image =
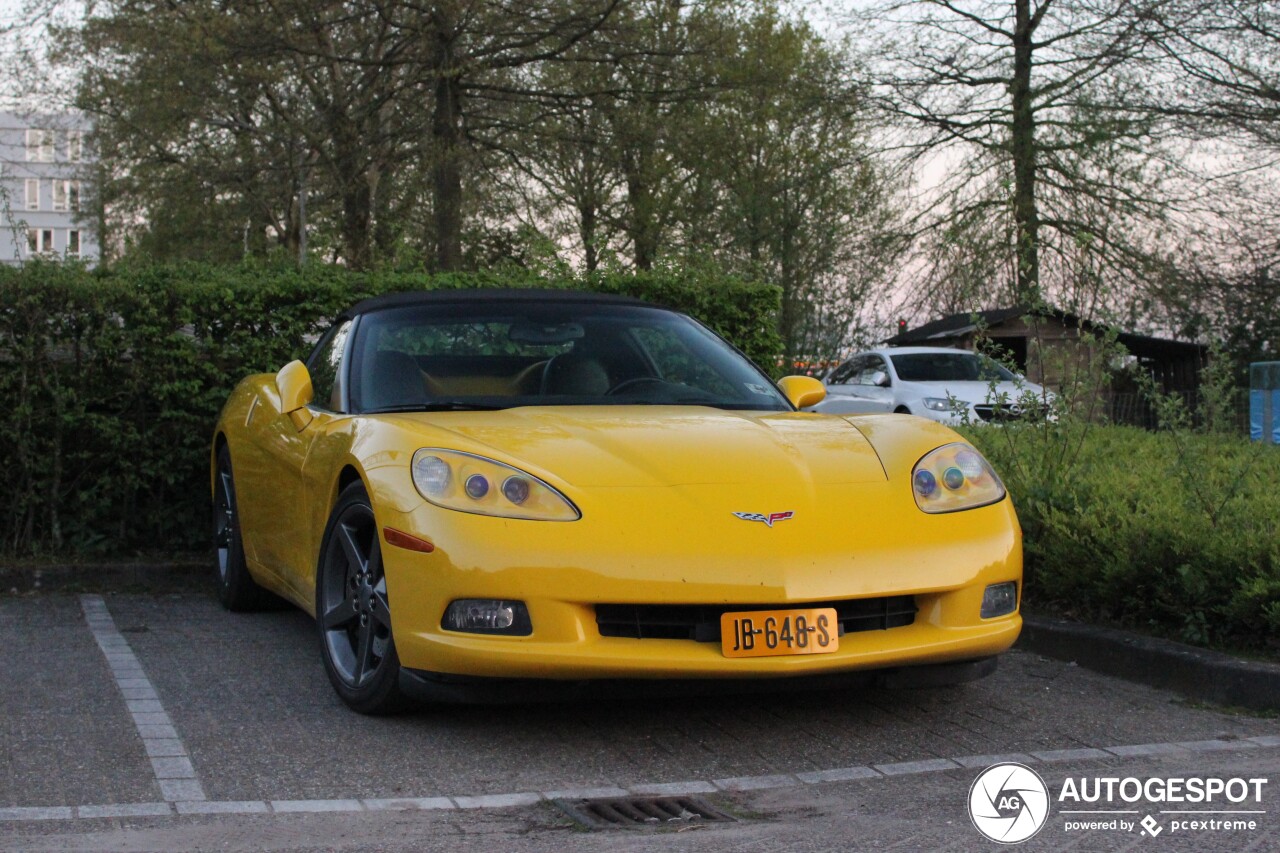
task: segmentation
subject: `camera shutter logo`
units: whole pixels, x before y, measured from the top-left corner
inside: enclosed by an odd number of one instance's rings
[[[968,804],[969,813],[975,828],[987,838],[998,843],[1013,844],[1025,841],[1033,836],[1046,824],[1050,800],[1047,787],[1039,774],[1024,765],[1015,763],[1003,763],[990,766],[978,776],[970,790]]]

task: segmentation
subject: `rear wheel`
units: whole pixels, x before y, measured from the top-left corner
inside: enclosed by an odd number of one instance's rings
[[[213,526],[217,591],[219,600],[230,611],[244,611],[260,609],[273,603],[273,597],[255,582],[248,571],[242,539],[229,448],[224,444],[218,451],[216,459],[216,480],[214,494]]]
[[[400,710],[407,703],[399,688],[400,667],[393,640],[389,602],[378,533],[371,504],[363,483],[355,482],[343,490],[331,516],[322,544],[316,591],[316,614],[325,669],[337,693],[348,706],[361,713],[382,714]]]

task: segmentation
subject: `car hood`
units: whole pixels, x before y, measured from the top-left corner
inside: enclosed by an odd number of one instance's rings
[[[1042,389],[1036,384],[1027,382],[1022,384],[1006,381],[996,383],[993,391],[991,383],[984,381],[920,381],[918,382],[904,382],[904,385],[923,396],[943,397],[952,396],[961,401],[979,404],[988,402],[998,395],[1006,395],[1011,402],[1028,392],[1039,394]]]
[[[756,484],[767,482],[821,485],[886,481],[885,469],[868,439],[854,426],[842,418],[801,412],[789,413],[738,412],[691,406],[579,406],[571,407],[524,407],[491,412],[467,412],[394,415],[395,420],[411,422],[421,434],[422,444],[482,454],[582,487],[622,487]]]

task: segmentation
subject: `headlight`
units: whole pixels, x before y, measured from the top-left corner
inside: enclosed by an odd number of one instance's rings
[[[948,411],[954,408],[961,409],[964,404],[956,403],[954,407],[952,403],[948,398],[938,398],[928,397],[921,400],[925,408],[936,411]]]
[[[1006,494],[1004,486],[987,461],[971,445],[954,443],[936,449],[923,457],[913,469],[911,482],[914,496],[919,508],[928,513],[945,513],[988,505],[1000,501]]]
[[[554,521],[574,521],[582,515],[569,500],[553,487],[534,476],[498,461],[467,453],[436,448],[421,448],[414,455],[411,467],[412,479],[417,490],[429,502],[448,509],[493,516]]]

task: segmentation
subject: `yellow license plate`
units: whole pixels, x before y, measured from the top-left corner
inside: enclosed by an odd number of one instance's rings
[[[725,657],[747,657],[832,653],[838,650],[838,624],[835,608],[815,608],[811,609],[735,612],[724,613],[721,617],[722,650]]]

